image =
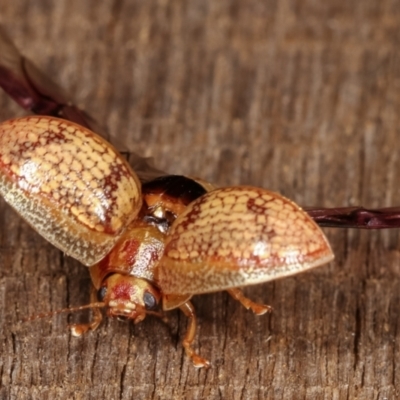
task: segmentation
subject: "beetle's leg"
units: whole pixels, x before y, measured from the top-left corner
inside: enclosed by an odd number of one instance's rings
[[[198,368],[206,367],[206,368],[210,366],[209,361],[201,357],[193,350],[192,345],[195,336],[196,330],[196,319],[195,310],[193,306],[189,300],[178,308],[189,318],[187,331],[183,340],[183,346],[187,355],[191,358],[194,366]]]
[[[227,291],[233,298],[241,303],[246,309],[250,309],[257,315],[261,315],[272,311],[272,307],[267,305],[256,303],[247,298],[239,288],[231,288],[233,289],[228,289]]]
[[[86,324],[72,324],[68,326],[70,327],[72,336],[78,337],[82,335],[88,331],[97,329],[103,318],[100,308],[92,308],[92,321]],[[92,286],[91,294],[90,298],[92,303],[97,302],[97,292],[94,286]]]

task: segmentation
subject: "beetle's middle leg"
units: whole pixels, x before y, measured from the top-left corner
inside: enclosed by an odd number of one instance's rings
[[[244,295],[241,289],[237,288],[231,288],[233,289],[228,289],[227,291],[233,298],[241,303],[246,309],[250,309],[257,315],[261,315],[272,311],[272,307],[267,305],[256,303],[251,300]]]

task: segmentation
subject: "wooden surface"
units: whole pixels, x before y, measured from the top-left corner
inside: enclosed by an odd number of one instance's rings
[[[302,205],[383,207],[400,204],[399,149],[400,70],[400,2],[387,0],[260,1],[158,1],[0,0],[0,22],[22,51],[68,90],[76,100],[113,132],[130,149],[155,157],[158,166],[171,172],[200,176],[219,185],[251,184],[278,191]],[[200,322],[196,346],[214,365],[210,370],[195,370],[182,351],[181,342],[187,320],[176,312],[171,312],[168,326],[150,317],[137,326],[109,319],[99,330],[79,339],[71,337],[66,324],[88,318],[86,313],[21,324],[17,323],[26,316],[89,302],[89,277],[86,268],[66,257],[43,240],[1,200],[0,207],[0,399],[394,399],[400,395],[400,242],[397,230],[376,232],[325,229],[337,257],[334,262],[307,273],[247,289],[249,296],[274,306],[274,314],[256,318],[223,292],[194,298]],[[0,121],[24,113],[0,92]]]

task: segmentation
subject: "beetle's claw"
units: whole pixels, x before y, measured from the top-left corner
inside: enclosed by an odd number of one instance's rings
[[[191,359],[194,366],[194,367],[199,368],[208,368],[212,365],[211,364],[208,360],[202,357],[195,352],[191,346],[191,341],[189,341],[185,339],[183,342],[183,346],[185,350],[187,356]]]
[[[245,296],[242,291],[238,288],[232,288],[227,290],[227,291],[234,299],[238,301],[247,309],[248,309],[252,310],[254,314],[258,315],[262,315],[273,310],[271,306],[258,303],[254,302]]]
[[[272,312],[273,310],[272,306],[260,304],[254,303],[251,306],[250,304],[250,309],[257,315],[262,315],[268,312]]]
[[[76,324],[72,324],[74,325],[69,325],[68,328],[70,329],[72,336],[77,337],[79,337],[86,333],[88,329],[85,325]]]
[[[208,368],[212,365],[211,364],[207,359],[201,357],[195,353],[191,355],[192,362],[194,367],[197,368]]]
[[[81,336],[90,330],[93,330],[91,324],[72,324],[68,326],[70,330],[72,335],[75,337],[79,337]]]

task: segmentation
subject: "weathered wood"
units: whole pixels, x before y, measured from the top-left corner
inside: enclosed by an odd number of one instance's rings
[[[23,52],[45,70],[131,149],[155,157],[157,165],[172,172],[199,176],[221,185],[250,184],[278,191],[303,205],[386,207],[400,205],[398,168],[400,89],[400,3],[376,0],[322,1],[142,1],[0,0],[0,22]],[[335,262],[308,273],[247,289],[252,298],[273,305],[273,315],[256,317],[223,293],[199,296],[194,300],[200,323],[197,345],[203,355],[211,358],[213,369],[196,371],[183,353],[180,343],[187,321],[176,312],[171,313],[168,326],[150,318],[137,326],[110,320],[97,331],[80,339],[72,338],[67,328],[68,321],[85,320],[86,314],[18,324],[21,319],[32,314],[89,302],[89,279],[87,269],[63,255],[37,235],[0,200],[0,399],[13,399],[331,399],[393,399],[400,395],[400,271],[399,234],[397,230],[375,232],[325,229],[336,255]],[[24,113],[0,92],[0,121]]]

